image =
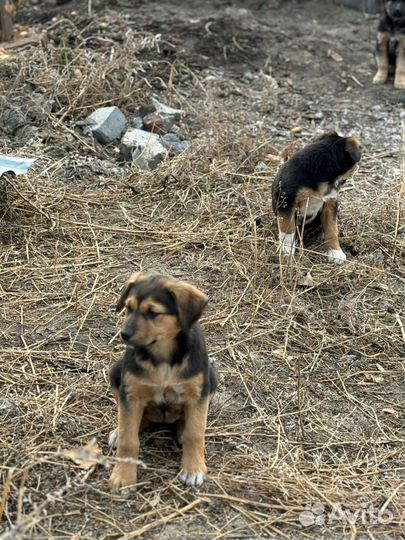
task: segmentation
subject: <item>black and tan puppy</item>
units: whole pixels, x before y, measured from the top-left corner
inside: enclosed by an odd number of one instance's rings
[[[387,80],[389,73],[395,73],[394,84],[395,88],[405,88],[405,0],[383,0],[383,8],[379,23],[377,36],[376,55],[378,70],[373,80],[373,84],[384,84]]]
[[[205,463],[205,433],[210,399],[216,388],[217,381],[215,371],[208,358],[204,337],[198,321],[207,303],[207,296],[187,283],[163,276],[139,272],[131,276],[117,304],[117,310],[126,309],[126,318],[120,335],[127,346],[123,358],[113,366],[110,376],[112,387],[118,404],[117,457],[139,459],[139,432],[153,422],[176,423],[178,439],[183,445],[181,480],[187,485],[198,486],[202,484],[207,470]],[[109,482],[114,490],[137,483],[137,469],[136,464],[120,462],[115,465]]]
[[[340,247],[337,222],[338,206],[337,197],[340,188],[355,171],[362,154],[362,144],[358,139],[351,137],[346,138],[339,136],[335,131],[328,131],[315,141],[294,154],[281,167],[274,181],[272,188],[273,209],[277,216],[281,249],[284,254],[293,255],[295,250],[295,241],[296,235],[311,224],[319,222],[323,232],[329,260],[340,264],[346,260],[346,256]]]

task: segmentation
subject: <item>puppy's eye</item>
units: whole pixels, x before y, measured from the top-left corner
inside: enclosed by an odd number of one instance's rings
[[[126,308],[127,313],[129,314],[133,312],[133,308],[129,305],[127,305]]]
[[[145,314],[148,319],[152,319],[152,320],[156,318],[159,314],[153,311],[150,310],[145,313],[147,314]]]

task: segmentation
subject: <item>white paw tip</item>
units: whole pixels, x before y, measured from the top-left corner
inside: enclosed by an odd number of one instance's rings
[[[328,251],[328,256],[329,262],[331,262],[337,264],[341,264],[345,262],[346,261],[346,257],[345,253],[341,250],[335,250],[333,249]]]
[[[287,234],[279,232],[280,249],[282,253],[283,254],[288,256],[293,255],[294,255],[295,251],[295,235],[293,234]]]
[[[188,473],[182,472],[180,475],[180,479],[185,485],[189,486],[198,487],[202,485],[204,481],[206,475],[202,472],[192,473]]]
[[[282,254],[287,256],[294,255],[295,253],[295,245],[291,245],[281,244],[281,250]]]
[[[108,445],[109,449],[112,449],[117,448],[118,444],[118,435],[116,431],[117,430],[115,430],[111,432],[108,439]]]

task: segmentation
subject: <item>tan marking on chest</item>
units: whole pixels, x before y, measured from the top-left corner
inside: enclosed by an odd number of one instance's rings
[[[329,186],[327,182],[322,182],[317,191],[309,188],[302,188],[298,194],[296,201],[296,207],[298,211],[298,215],[303,218],[304,217],[307,222],[313,220],[323,207],[326,201],[337,197],[337,189],[334,188],[328,192]]]
[[[201,394],[203,382],[203,374],[201,373],[189,379],[183,379],[182,374],[185,368],[184,363],[178,366],[173,367],[165,363],[158,366],[154,366],[148,362],[144,367],[147,374],[142,377],[135,377],[132,373],[127,373],[124,377],[124,382],[128,398],[142,401],[145,405],[145,416],[153,422],[173,422],[182,416],[185,403],[198,399]]]

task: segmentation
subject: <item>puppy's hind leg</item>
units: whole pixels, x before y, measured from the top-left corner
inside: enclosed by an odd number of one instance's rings
[[[388,45],[389,47],[389,35],[385,33],[378,33],[377,39],[376,56],[378,70],[373,80],[373,84],[383,84],[387,81],[389,68]]]
[[[325,241],[328,252],[329,261],[340,265],[346,261],[346,256],[340,246],[338,234],[338,225],[337,220],[338,204],[336,199],[329,199],[324,205],[321,215],[321,221],[325,236]]]
[[[296,222],[295,214],[294,212],[290,214],[280,214],[277,216],[277,220],[279,232],[280,249],[282,254],[288,256],[294,255],[295,251],[295,244]]]

